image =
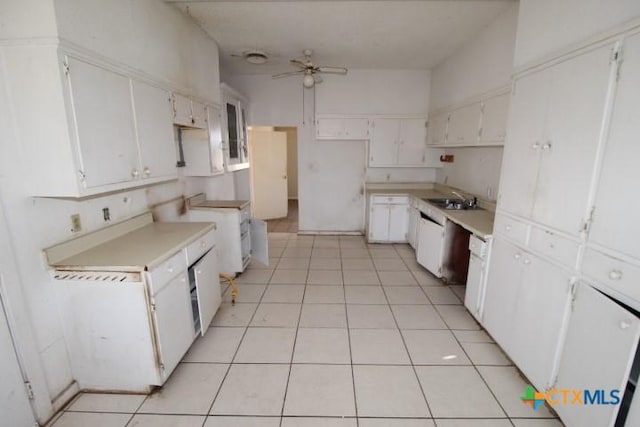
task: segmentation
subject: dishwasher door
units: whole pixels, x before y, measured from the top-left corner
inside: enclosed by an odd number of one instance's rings
[[[445,235],[443,226],[431,220],[423,214],[419,220],[418,225],[418,237],[417,262],[439,278],[442,278],[442,273],[444,246],[444,241]]]

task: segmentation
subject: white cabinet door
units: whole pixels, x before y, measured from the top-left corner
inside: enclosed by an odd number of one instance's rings
[[[442,277],[443,250],[444,236],[444,226],[423,218],[419,218],[419,224],[418,239],[417,262],[438,277]]]
[[[510,93],[504,93],[488,99],[483,102],[482,111],[482,120],[480,140],[480,144],[500,144],[504,143],[506,133],[507,121],[510,97]]]
[[[396,166],[398,161],[398,148],[399,128],[400,124],[398,119],[374,119],[372,126],[372,135],[369,146],[369,166],[373,167]]]
[[[206,116],[206,112],[204,104],[196,101],[191,101],[191,106],[192,126],[198,128],[203,129],[207,129]]]
[[[221,292],[216,248],[214,247],[206,254],[194,265],[193,270],[195,275],[195,279],[198,303],[198,308],[200,320],[200,326],[201,334],[204,336],[213,318],[221,303]]]
[[[191,103],[190,99],[181,95],[174,93],[173,96],[173,123],[179,125],[188,126],[192,126],[192,120]]]
[[[551,76],[549,68],[535,73],[527,75],[516,80],[513,93],[508,128],[508,138],[505,144],[502,167],[498,202],[501,209],[517,215],[530,218],[537,179],[539,161],[547,110]]]
[[[486,285],[484,304],[482,311],[482,324],[495,340],[509,355],[513,353],[513,334],[519,333],[513,329],[513,322],[517,315],[516,308],[521,279],[522,269],[521,261],[523,256],[522,250],[497,238],[493,244]]]
[[[184,159],[186,164],[183,170],[184,176],[212,176],[224,173],[224,156],[222,146],[222,136],[221,113],[219,109],[209,106],[207,108],[208,119],[207,122],[209,131],[197,129],[181,129],[182,143]]]
[[[84,184],[88,189],[105,185],[126,182],[139,177],[141,172],[138,168],[138,154],[136,144],[129,77],[127,77],[71,57],[67,57],[69,69],[68,75],[81,164],[80,168],[84,176]]]
[[[261,263],[267,266],[269,265],[268,247],[267,228],[267,222],[255,218],[251,218],[250,223],[251,253],[251,257]]]
[[[415,207],[411,206],[409,212],[408,235],[408,242],[411,247],[415,250],[417,248],[418,228],[418,220],[420,217],[419,210]]]
[[[161,374],[163,381],[167,379],[193,342],[195,335],[189,289],[186,272],[183,272],[153,296],[154,312],[155,323],[159,344],[160,359],[162,364],[161,369]]]
[[[481,103],[477,102],[460,108],[455,110],[450,113],[448,128],[448,134],[447,145],[476,145],[478,142],[478,137],[480,124],[481,110]]]
[[[446,114],[441,114],[430,117],[428,122],[427,143],[429,145],[441,145],[446,143],[447,141],[446,135],[449,118],[449,113],[444,113]]]
[[[553,367],[560,342],[561,332],[566,321],[570,304],[570,274],[555,266],[525,252],[520,260],[523,266],[522,271],[522,277],[517,294],[517,299],[515,307],[515,317],[508,322],[514,332],[511,338],[512,345],[511,358],[537,389],[541,390],[549,386],[552,382]]]
[[[399,129],[399,137],[398,158],[397,162],[399,166],[423,166],[426,162],[426,148],[427,126],[427,121],[423,119],[401,119]]]
[[[215,175],[224,173],[224,157],[223,150],[222,127],[222,111],[217,107],[207,106],[207,110],[209,137],[210,153],[211,175]]]
[[[620,398],[625,389],[628,377],[637,348],[640,335],[640,320],[628,311],[587,284],[580,283],[576,292],[558,372],[556,389],[603,390],[606,398],[610,401],[609,390],[620,389]],[[612,426],[620,405],[559,405],[554,407],[567,427],[594,426]]]
[[[177,177],[176,160],[176,151],[172,121],[171,97],[169,93],[163,89],[138,81],[132,80],[132,92],[140,160],[141,177],[144,179],[165,177],[169,178]]]
[[[613,43],[567,60],[551,68],[552,80],[545,138],[542,142],[542,155],[538,176],[533,214],[533,219],[547,225],[574,235],[579,235],[586,214],[589,194],[603,124],[611,72],[611,59]]]
[[[338,118],[318,118],[316,121],[316,137],[319,139],[339,139],[342,135],[343,130],[343,126],[342,119]]]
[[[637,161],[640,157],[640,145],[637,140],[640,133],[640,121],[638,115],[640,91],[640,33],[626,39],[623,49],[623,61],[620,70],[610,125],[609,135],[606,146],[600,179],[598,185],[592,226],[589,235],[589,240],[608,248],[616,250],[640,260],[640,246],[637,241],[640,234],[640,221],[636,220],[637,212],[640,212],[640,198],[636,197],[637,191],[637,184],[640,180],[640,169]]]
[[[389,228],[388,241],[393,242],[406,242],[408,238],[409,212],[409,206],[405,204],[394,204],[389,206]]]
[[[348,139],[364,140],[369,139],[369,120],[364,118],[344,118],[343,121],[343,138]]]
[[[389,205],[385,204],[372,204],[370,210],[368,230],[368,241],[387,241],[389,237],[389,220],[390,214]]]
[[[481,288],[483,276],[483,260],[474,254],[470,255],[466,285],[465,297],[464,302],[465,306],[476,319],[479,319],[480,307],[480,302]]]

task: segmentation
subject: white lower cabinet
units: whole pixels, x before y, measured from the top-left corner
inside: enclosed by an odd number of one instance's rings
[[[188,280],[186,270],[172,280],[151,298],[153,310],[152,310],[156,326],[159,350],[161,376],[165,382],[186,352],[195,336]]]
[[[605,399],[611,401],[610,390],[619,390],[620,398],[625,390],[640,337],[640,320],[625,308],[585,283],[579,283],[572,306],[566,337],[558,370],[557,381],[553,388],[560,389],[571,389],[595,391],[603,390]],[[567,427],[598,426],[613,426],[620,406],[611,404],[598,405],[558,405],[554,407]],[[637,426],[627,419],[626,427]]]
[[[416,254],[417,258],[417,262],[438,277],[442,277],[442,272],[445,237],[444,226],[429,219],[422,217],[419,219],[418,232],[418,248]]]
[[[193,304],[192,308],[195,313],[196,307],[199,321],[195,322],[196,326],[196,331],[204,335],[221,303],[221,291],[220,286],[217,253],[216,248],[213,248],[189,268],[190,283],[194,280],[195,286],[197,307]],[[191,295],[192,302],[195,295]]]
[[[408,233],[408,242],[411,247],[415,250],[417,248],[418,234],[418,222],[420,217],[420,213],[418,208],[412,203],[409,210]]]
[[[466,285],[465,298],[464,302],[465,306],[476,319],[478,319],[480,315],[481,302],[480,301],[482,285],[484,273],[484,260],[476,255],[472,253],[470,256],[468,270]]]
[[[409,220],[409,208],[410,202],[408,196],[391,196],[376,195],[371,196],[370,203],[368,229],[368,242],[383,242],[387,243],[396,242],[407,242],[408,238]]]
[[[542,389],[548,387],[552,379],[554,362],[561,335],[562,326],[565,322],[570,300],[571,274],[515,246],[500,239],[496,239],[493,244],[484,300],[482,324],[528,378],[535,387]]]

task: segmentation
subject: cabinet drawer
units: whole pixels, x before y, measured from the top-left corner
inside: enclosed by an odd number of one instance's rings
[[[578,255],[579,243],[560,236],[551,232],[534,227],[532,227],[529,240],[529,245],[532,249],[557,261],[571,268],[575,267]]]
[[[483,241],[476,236],[472,235],[469,240],[469,245],[468,247],[471,253],[482,259],[485,257],[487,249],[487,242]]]
[[[495,218],[494,227],[494,232],[507,237],[511,240],[518,244],[525,245],[527,244],[528,233],[529,225],[525,224],[502,215],[498,214]]]
[[[381,195],[372,196],[372,204],[404,204],[409,205],[409,196],[397,196]]]
[[[202,236],[192,243],[186,248],[187,258],[187,262],[190,264],[197,260],[201,256],[208,250],[215,245],[215,230],[212,230],[203,236]]]
[[[153,296],[157,293],[169,283],[169,281],[182,272],[186,271],[187,265],[186,258],[182,249],[174,255],[154,269],[150,272],[151,282],[151,289]]]
[[[587,276],[600,283],[637,301],[640,301],[640,267],[629,264],[623,261],[601,253],[592,249],[587,249],[585,253],[583,265],[582,269]]]

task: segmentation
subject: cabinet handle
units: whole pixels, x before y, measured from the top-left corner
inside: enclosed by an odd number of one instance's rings
[[[198,269],[197,271],[196,269],[196,274],[201,275],[202,273],[202,271]]]
[[[531,260],[527,258],[528,259],[524,259],[523,262],[524,265],[528,265],[531,264]]]
[[[171,266],[170,265],[167,269],[167,270],[169,273],[173,273],[174,272],[174,268]]]
[[[614,269],[615,270],[611,270],[608,275],[609,279],[614,280],[620,280],[622,277],[622,272]]]
[[[515,255],[514,253],[514,259],[518,260],[520,259],[522,255],[520,253],[516,253]]]
[[[150,171],[149,167],[145,167],[143,172],[145,176],[149,176],[151,172]]]
[[[539,148],[540,147],[540,143],[536,141],[536,142],[533,143],[531,147],[533,150],[534,148],[534,150]]]
[[[507,225],[506,227],[505,225],[505,230],[507,231],[511,231],[512,227],[511,225]]]
[[[206,245],[205,241],[201,241],[200,244],[200,248],[203,249],[207,246]]]
[[[542,145],[542,149],[545,150],[550,150],[551,148],[551,143],[550,141]]]
[[[183,283],[186,283],[186,279],[183,277],[179,280]]]
[[[622,320],[619,325],[621,330],[622,328],[623,330],[628,329],[631,325],[631,323],[627,320]]]
[[[131,173],[131,175],[133,178],[137,178],[139,175],[139,171],[137,169],[133,169]]]

